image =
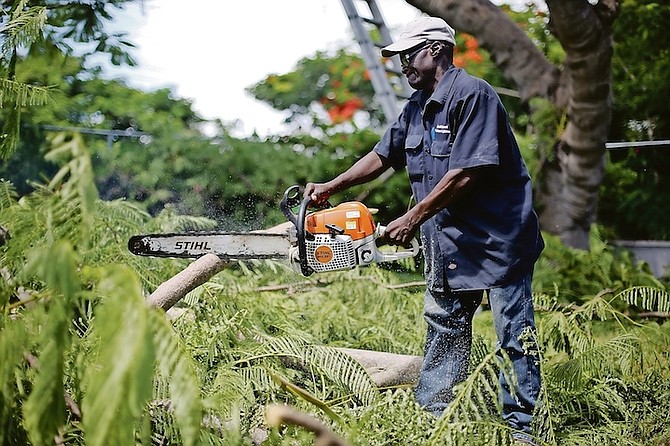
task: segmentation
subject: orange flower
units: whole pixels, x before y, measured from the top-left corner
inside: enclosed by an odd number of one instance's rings
[[[359,97],[354,97],[349,99],[342,104],[335,104],[331,107],[327,109],[328,114],[332,123],[334,124],[338,124],[352,119],[356,111],[362,108],[363,102]]]
[[[467,36],[465,39],[465,46],[467,50],[475,50],[479,48],[479,46],[478,42],[476,38],[472,36]]]

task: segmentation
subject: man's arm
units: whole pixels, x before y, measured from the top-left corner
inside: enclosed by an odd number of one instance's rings
[[[476,180],[486,172],[486,168],[474,168],[472,169],[457,169],[448,171],[429,194],[406,213],[397,219],[389,223],[386,228],[385,236],[392,244],[405,245],[410,242],[420,225],[446,207],[455,203],[470,188]]]
[[[371,151],[353,165],[347,170],[328,182],[324,183],[307,183],[304,193],[305,197],[310,196],[315,203],[319,204],[325,202],[332,195],[355,185],[362,184],[377,178],[382,173],[389,168],[388,160],[375,152]]]

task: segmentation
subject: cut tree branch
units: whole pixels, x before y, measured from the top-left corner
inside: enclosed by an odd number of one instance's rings
[[[206,254],[193,262],[185,269],[159,286],[148,298],[148,303],[152,306],[160,308],[167,311],[190,292],[199,286],[205,283],[213,276],[227,267],[230,262],[223,260],[212,254]]]

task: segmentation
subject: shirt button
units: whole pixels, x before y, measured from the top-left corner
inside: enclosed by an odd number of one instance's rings
[[[431,176],[430,174],[428,177],[429,180],[432,180],[433,178],[432,174]]]
[[[455,270],[457,268],[457,264],[453,262],[450,262],[447,266],[448,269],[451,270]]]
[[[442,227],[438,225],[437,224],[436,229],[439,231],[443,230],[442,229]]]

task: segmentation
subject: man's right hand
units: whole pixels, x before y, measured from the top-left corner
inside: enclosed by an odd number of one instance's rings
[[[326,202],[330,197],[332,193],[331,189],[327,183],[307,183],[305,187],[303,197],[305,198],[309,196],[316,205],[320,205]]]

